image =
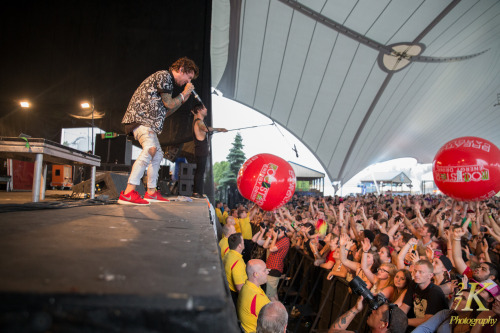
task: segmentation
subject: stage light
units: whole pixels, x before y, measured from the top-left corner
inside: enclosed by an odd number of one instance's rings
[[[85,109],[90,108],[90,104],[87,102],[83,102],[82,104],[81,102],[81,107]]]
[[[24,108],[28,108],[32,105],[27,101],[21,101],[20,104],[21,107]]]

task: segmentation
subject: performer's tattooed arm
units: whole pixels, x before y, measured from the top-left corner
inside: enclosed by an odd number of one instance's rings
[[[161,93],[161,97],[163,103],[167,109],[167,113],[166,115],[167,117],[174,113],[183,103],[184,100],[180,94],[174,98],[172,98],[172,95],[167,93]]]

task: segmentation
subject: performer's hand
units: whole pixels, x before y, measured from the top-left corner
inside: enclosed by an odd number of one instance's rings
[[[191,82],[187,83],[182,94],[183,94],[186,100],[188,99],[194,89],[194,86]]]

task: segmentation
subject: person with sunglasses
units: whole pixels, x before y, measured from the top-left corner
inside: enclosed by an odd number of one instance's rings
[[[376,309],[371,311],[371,313],[368,317],[366,323],[372,333],[395,332],[405,332],[408,325],[408,320],[406,314],[394,304],[385,303]],[[341,316],[333,323],[328,332],[328,333],[343,332],[354,332],[352,331],[346,331],[351,322],[357,314],[363,311],[364,304],[363,301],[364,297],[360,296],[357,301],[354,307],[349,310]]]

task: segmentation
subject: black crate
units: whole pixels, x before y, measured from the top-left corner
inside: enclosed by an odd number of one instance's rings
[[[180,164],[179,173],[179,180],[194,180],[194,177],[196,169],[196,164],[190,163],[182,163]]]

